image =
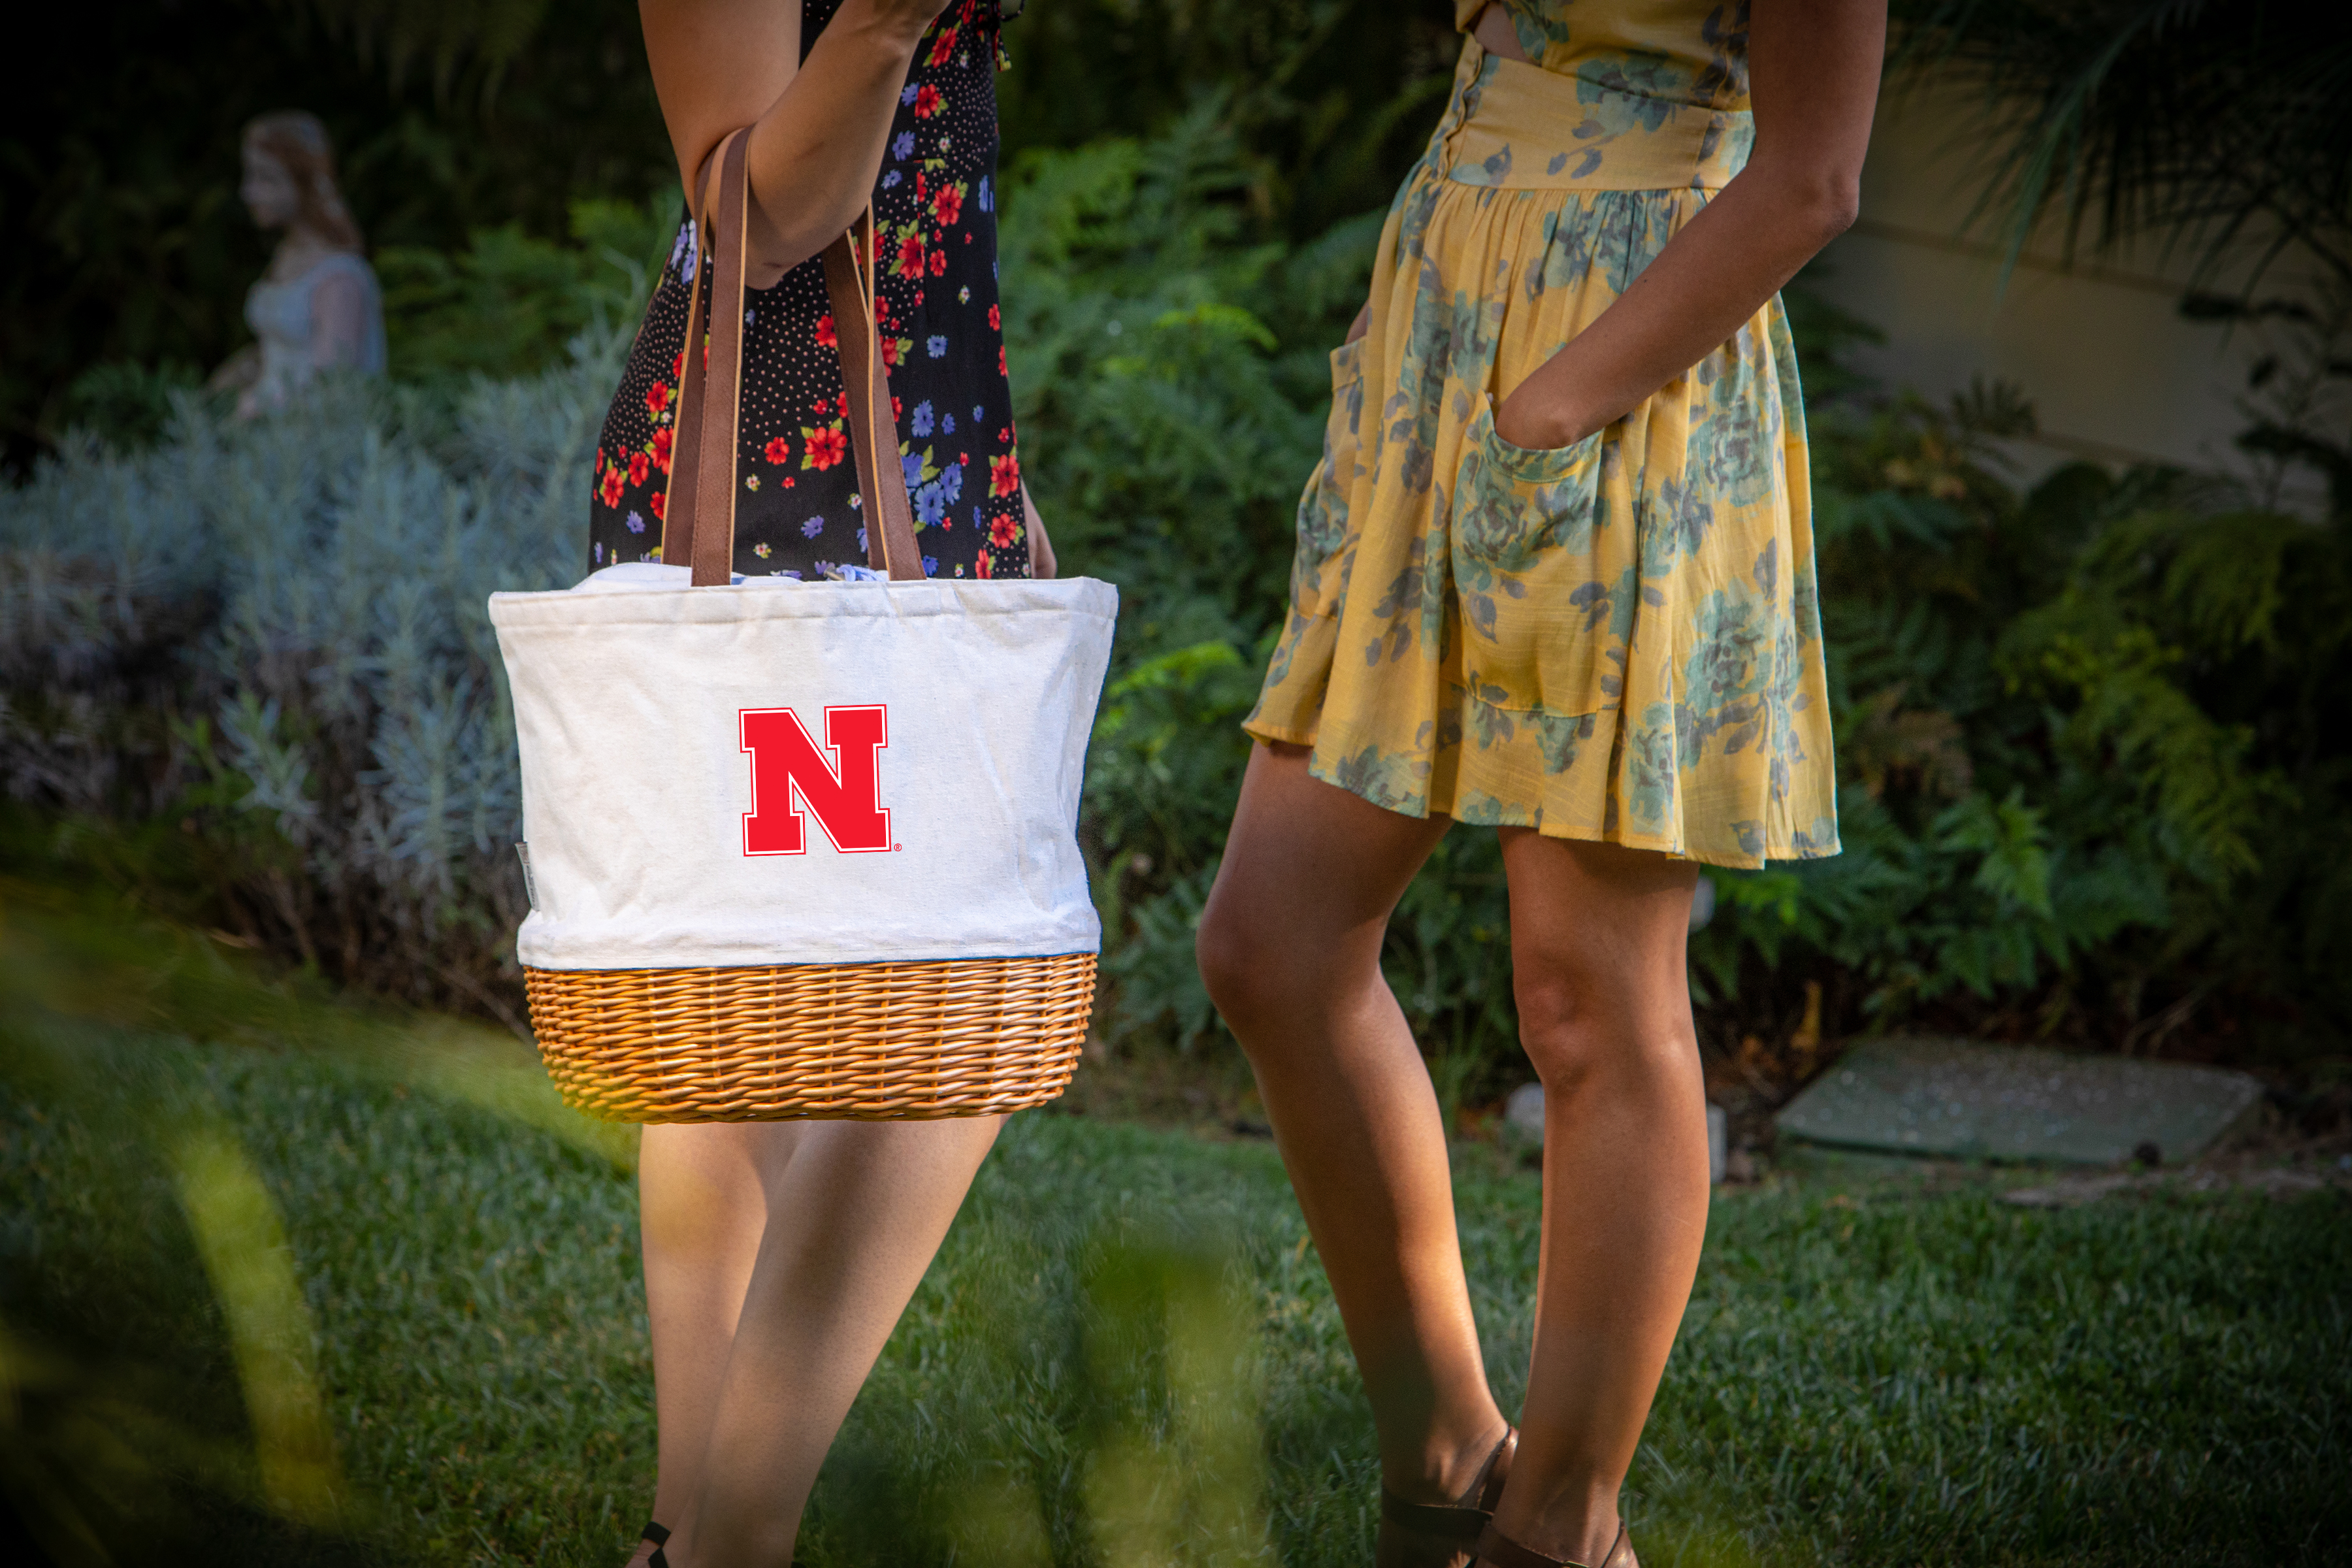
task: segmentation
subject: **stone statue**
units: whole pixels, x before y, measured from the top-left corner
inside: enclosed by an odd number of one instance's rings
[[[257,226],[285,230],[266,272],[248,292],[244,314],[257,339],[215,372],[211,386],[237,389],[236,414],[243,420],[285,405],[319,371],[346,366],[372,375],[383,372],[386,357],[380,286],[362,253],[362,235],[336,188],[331,143],[321,121],[308,112],[287,110],[260,115],[247,125],[243,144],[240,195]]]

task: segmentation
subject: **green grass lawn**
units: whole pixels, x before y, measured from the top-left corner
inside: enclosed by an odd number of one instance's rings
[[[16,1508],[53,1521],[70,1502],[118,1561],[620,1563],[650,1500],[654,1439],[627,1135],[568,1120],[517,1051],[398,1043],[398,1028],[362,1022],[331,1052],[189,1040],[26,1000],[6,1001],[7,1072],[0,1077],[0,1458]],[[2352,1553],[2352,1205],[2327,1192],[2294,1200],[2144,1196],[2059,1212],[2007,1207],[1981,1183],[1938,1192],[1813,1178],[1718,1201],[1696,1295],[1631,1482],[1628,1506],[1649,1568],[1682,1563],[2319,1563]],[[803,1554],[810,1564],[1369,1563],[1376,1479],[1368,1422],[1319,1266],[1269,1147],[1034,1112],[1013,1122],[844,1434],[819,1487]],[[304,1514],[257,1464],[255,1431],[300,1414],[249,1412],[263,1377],[233,1325],[269,1297],[209,1252],[190,1214],[232,1214],[236,1150],[274,1203],[315,1339],[273,1363],[320,1389],[341,1502]],[[1462,1159],[1459,1205],[1490,1369],[1507,1409],[1522,1388],[1539,1206],[1535,1177],[1474,1148]]]

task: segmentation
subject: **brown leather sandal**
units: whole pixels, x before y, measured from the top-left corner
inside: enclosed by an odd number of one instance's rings
[[[1481,1531],[1488,1528],[1516,1453],[1518,1433],[1507,1424],[1506,1432],[1459,1499],[1452,1506],[1409,1502],[1383,1486],[1381,1489],[1381,1518],[1376,1542],[1375,1568],[1468,1568]]]
[[[1489,1521],[1483,1530],[1476,1542],[1473,1568],[1587,1568],[1583,1565],[1540,1552],[1503,1537]],[[1590,1568],[1617,1568],[1622,1552],[1625,1564],[1633,1562],[1631,1543],[1622,1521],[1604,1558]]]

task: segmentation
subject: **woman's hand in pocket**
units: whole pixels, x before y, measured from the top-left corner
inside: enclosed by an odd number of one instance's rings
[[[1496,436],[1508,445],[1528,450],[1550,450],[1569,447],[1602,426],[1608,420],[1583,407],[1572,395],[1551,384],[1552,380],[1540,370],[1512,391],[1496,407],[1492,421]]]

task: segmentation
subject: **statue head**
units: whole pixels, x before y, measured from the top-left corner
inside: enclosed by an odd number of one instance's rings
[[[257,226],[268,230],[299,226],[333,248],[357,253],[363,247],[360,230],[342,202],[335,182],[332,151],[325,128],[314,115],[300,110],[281,110],[260,115],[247,124],[243,143],[243,173],[239,193]]]

